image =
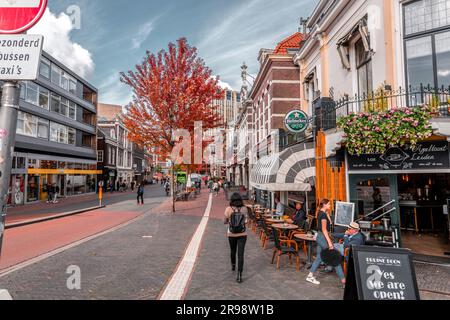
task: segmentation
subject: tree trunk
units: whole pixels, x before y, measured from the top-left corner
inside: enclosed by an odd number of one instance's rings
[[[176,205],[175,207],[176,199],[176,193],[175,189],[176,183],[175,179],[176,179],[175,175],[174,164],[172,164],[172,177],[171,182],[172,188],[171,186],[172,198],[172,213],[175,213],[176,211]]]

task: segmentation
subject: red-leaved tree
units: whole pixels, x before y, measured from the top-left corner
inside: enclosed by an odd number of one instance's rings
[[[121,74],[121,81],[131,87],[133,91],[133,100],[127,107],[122,119],[129,132],[129,139],[139,145],[149,149],[153,147],[162,158],[167,158],[171,155],[176,143],[173,138],[175,130],[183,129],[190,132],[192,149],[194,145],[194,122],[198,121],[202,123],[204,131],[218,127],[222,120],[212,103],[216,99],[222,99],[224,93],[218,85],[218,79],[212,77],[212,72],[197,54],[197,49],[188,45],[186,38],[180,38],[176,44],[170,43],[167,50],[161,50],[157,55],[148,51],[142,63],[136,66],[136,70]],[[193,154],[190,163],[183,163],[187,166],[198,165],[193,162]],[[175,212],[175,200],[172,208]],[[171,188],[174,190],[174,183]],[[205,143],[201,143],[204,148]]]

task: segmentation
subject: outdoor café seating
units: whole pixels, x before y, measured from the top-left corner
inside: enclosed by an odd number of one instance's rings
[[[275,246],[272,258],[272,264],[274,264],[275,257],[277,257],[277,269],[280,269],[280,260],[282,255],[288,255],[291,266],[292,264],[292,256],[296,256],[296,270],[299,271],[300,269],[300,260],[297,243],[293,240],[281,240],[277,230],[273,229],[272,233]]]

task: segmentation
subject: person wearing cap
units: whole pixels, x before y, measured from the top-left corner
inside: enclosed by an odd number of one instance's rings
[[[360,227],[358,223],[352,222],[347,230],[344,234],[340,233],[335,233],[334,236],[337,239],[344,239],[343,243],[335,243],[334,245],[335,249],[339,251],[343,257],[344,255],[345,249],[349,248],[354,245],[361,246],[365,244],[365,236],[360,231]],[[348,263],[349,256],[346,255],[345,258]]]

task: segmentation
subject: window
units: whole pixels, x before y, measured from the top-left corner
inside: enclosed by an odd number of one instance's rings
[[[52,93],[51,96],[51,111],[58,113],[60,113],[60,97],[57,95]]]
[[[46,89],[42,87],[39,87],[39,106],[44,109],[49,110],[49,91]]]
[[[28,82],[27,84],[26,95],[26,101],[32,104],[37,105],[38,105],[38,85],[32,82]]]
[[[97,162],[103,162],[103,150],[98,150],[97,153]]]
[[[60,114],[67,117],[69,116],[69,101],[67,99],[63,98],[61,98],[60,110]]]
[[[408,72],[407,79],[408,77],[408,84],[417,89],[421,84],[434,86],[434,74],[432,66],[433,64],[433,59],[432,38],[428,36],[420,38],[409,40],[406,43],[407,66]]]
[[[75,129],[66,127],[66,126],[51,122],[50,125],[50,140],[54,142],[62,143],[67,144],[75,144],[76,129],[75,131]]]
[[[51,82],[59,86],[61,86],[61,78],[62,70],[58,67],[56,65],[52,64],[51,69]]]
[[[367,95],[372,92],[373,89],[371,53],[368,51],[366,51],[366,48],[362,39],[358,40],[355,45],[356,61],[357,68],[358,86],[358,93],[360,96]]]
[[[434,88],[450,87],[450,0],[420,0],[404,5],[404,22],[406,66],[407,71],[406,74],[408,85],[416,89],[422,85]]]
[[[421,1],[416,1],[404,6],[404,13],[405,35],[409,35],[428,31],[450,25],[450,0],[419,0]]]
[[[38,123],[38,138],[49,140],[49,121],[44,119],[39,118]]]
[[[49,60],[45,58],[42,58],[40,62],[40,67],[39,72],[40,70],[40,75],[48,79],[50,79],[50,74],[51,64]]]
[[[73,145],[77,144],[76,143],[76,130],[72,128],[69,128],[68,131],[68,144]]]
[[[26,98],[26,82],[21,82],[20,85],[21,83],[20,99],[25,100]]]
[[[16,133],[20,134],[35,137],[37,136],[37,124],[38,118],[35,116],[19,111],[18,114],[18,120]]]
[[[69,92],[70,92],[75,95],[76,95],[77,91],[77,83],[76,79],[75,79],[71,77],[69,77]]]
[[[76,120],[76,108],[77,108],[75,103],[70,101],[69,102],[69,118],[74,119],[72,120]]]

